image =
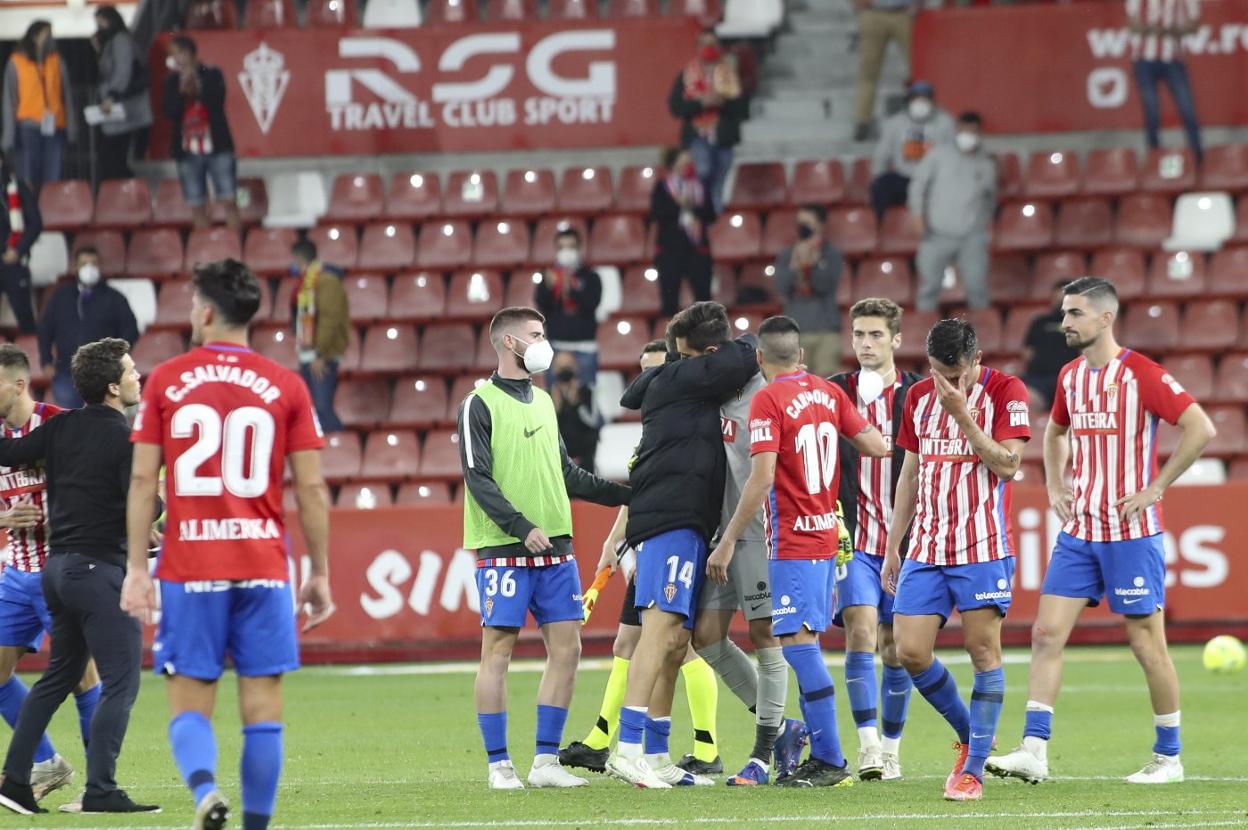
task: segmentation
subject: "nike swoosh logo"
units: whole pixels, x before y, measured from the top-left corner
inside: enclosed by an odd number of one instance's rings
[[[908,692],[902,691],[887,690],[887,696],[904,696]]]
[[[526,438],[530,438],[538,432],[543,426],[539,426],[532,430],[525,429],[523,432]]]
[[[758,603],[760,604],[752,605],[750,610],[752,611],[756,611],[762,607],[766,603]]]
[[[1139,597],[1134,599],[1126,599],[1122,600],[1123,604],[1131,604],[1136,603],[1143,600],[1143,597]]]
[[[845,683],[861,683],[866,682],[861,678],[848,678]]]
[[[991,737],[989,734],[972,734],[972,739],[983,739]]]

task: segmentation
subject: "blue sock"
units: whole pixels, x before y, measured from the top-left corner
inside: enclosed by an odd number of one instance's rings
[[[1053,716],[1053,712],[1028,708],[1025,713],[1025,720],[1024,737],[1036,737],[1046,741],[1051,739],[1051,728]]]
[[[0,714],[11,727],[15,726],[23,703],[28,694],[28,690],[24,683],[14,674],[6,683],[0,686]],[[35,762],[47,761],[55,756],[55,750],[45,732],[38,745],[34,757]]]
[[[86,691],[74,694],[79,717],[80,730],[84,748],[88,747],[91,723],[102,693],[102,684],[98,683]]]
[[[205,716],[197,712],[183,712],[170,722],[168,736],[175,762],[184,781],[193,794],[195,805],[216,788],[215,775],[217,756],[217,748],[212,725]]]
[[[802,719],[805,724],[809,725],[809,715],[807,709],[807,703],[805,695],[801,693],[799,689],[798,701],[799,703],[799,709],[802,715]],[[807,728],[809,730],[808,725]]]
[[[853,718],[858,728],[878,726],[877,703],[877,690],[875,679],[874,654],[869,652],[848,652],[845,661],[845,673],[846,685]]]
[[[914,683],[903,667],[884,664],[881,686],[881,729],[883,737],[891,739],[900,739],[907,716],[910,694]]]
[[[510,759],[507,747],[507,711],[496,713],[478,713],[477,718],[488,760],[491,763]]]
[[[1005,678],[1003,667],[992,670],[975,673],[970,708],[971,736],[964,772],[971,774],[982,781],[984,764],[989,754],[998,724],[1005,691]]]
[[[640,747],[643,743],[643,738],[646,730],[647,716],[646,709],[626,706],[621,709],[618,731],[618,744],[628,744]]]
[[[568,711],[566,708],[538,704],[537,709],[536,746],[535,755],[547,754],[558,755]]]
[[[283,724],[276,722],[262,722],[243,726],[243,745],[240,769],[244,830],[266,830],[274,810],[283,763]]]
[[[1167,756],[1180,756],[1181,745],[1180,734],[1180,711],[1175,713],[1166,715],[1158,715],[1154,717],[1156,739],[1153,748],[1154,753]]]
[[[784,646],[782,650],[785,658],[796,674],[800,691],[805,701],[804,711],[810,736],[811,756],[837,767],[845,766],[846,762],[841,749],[837,724],[833,681],[824,662],[822,654],[817,644],[808,643]]]
[[[645,722],[644,745],[644,754],[651,755],[668,754],[671,729],[671,717],[666,717],[655,719],[647,717]]]
[[[970,737],[970,712],[960,697],[955,680],[939,660],[934,659],[928,670],[912,675],[913,685],[948,722],[957,734],[959,742],[969,745]]]

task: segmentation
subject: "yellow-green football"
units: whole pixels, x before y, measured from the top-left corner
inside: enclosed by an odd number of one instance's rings
[[[1204,648],[1203,655],[1203,665],[1208,671],[1218,674],[1231,674],[1243,670],[1248,659],[1244,644],[1236,637],[1229,635],[1219,635],[1208,641]]]

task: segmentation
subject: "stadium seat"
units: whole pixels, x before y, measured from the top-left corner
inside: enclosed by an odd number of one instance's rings
[[[1227,247],[1213,254],[1210,263],[1207,291],[1212,295],[1239,298],[1248,298],[1248,279],[1244,279],[1248,272],[1248,247]]]
[[[109,180],[102,182],[96,200],[94,216],[95,227],[135,228],[150,224],[152,220],[152,194],[145,179],[128,179],[126,180]]]
[[[415,368],[427,372],[450,373],[459,373],[471,369],[475,361],[477,342],[472,326],[466,323],[436,323],[425,326],[420,341],[420,360]]]
[[[784,13],[784,0],[724,0],[723,20],[716,27],[717,34],[723,39],[754,38],[767,38],[783,23]]]
[[[1222,356],[1218,363],[1211,400],[1243,402],[1248,399],[1248,354],[1238,352]],[[1245,329],[1241,326],[1241,334]]]
[[[1194,154],[1190,149],[1166,149],[1154,148],[1147,153],[1141,176],[1140,189],[1145,192],[1173,195],[1194,190],[1196,186],[1198,167]]]
[[[451,390],[445,410],[441,418],[448,423],[453,423],[457,420],[460,407],[471,392],[482,384],[487,382],[489,374],[494,368],[495,359],[491,364],[488,370],[455,378],[451,386]],[[491,355],[495,354],[491,349]]]
[[[1002,202],[1022,198],[1022,172],[1018,156],[1012,152],[994,154],[997,167],[997,199]]]
[[[152,325],[158,328],[188,328],[190,324],[190,312],[194,290],[193,283],[189,280],[166,281],[162,286],[157,299],[157,310]]]
[[[533,306],[535,297],[535,287],[543,278],[543,271],[537,270],[530,272],[518,270],[513,272],[506,286],[503,303],[504,307],[519,306]]]
[[[1078,156],[1072,151],[1043,151],[1032,153],[1029,158],[1022,188],[1023,195],[1030,199],[1049,199],[1066,197],[1076,193],[1080,186],[1080,174]]]
[[[1053,214],[1051,206],[1046,203],[1025,201],[1004,204],[1000,209],[993,239],[994,247],[1000,250],[1041,250],[1051,247],[1054,242]]]
[[[1248,435],[1245,419],[1245,411],[1242,405],[1210,407],[1208,415],[1216,430],[1216,435],[1205,448],[1205,454],[1220,457],[1234,456],[1245,450],[1245,439]]]
[[[589,167],[574,166],[565,169],[561,175],[555,201],[558,210],[563,212],[585,214],[604,212],[612,208],[614,201],[611,169],[605,166]]]
[[[844,198],[844,202],[855,205],[863,205],[870,204],[870,187],[873,179],[872,160],[868,157],[859,157],[851,161],[847,177]]]
[[[624,271],[622,290],[622,301],[620,311],[622,315],[656,316],[660,311],[661,305],[657,280],[659,272],[652,266],[635,266]]]
[[[763,230],[761,253],[764,257],[773,258],[783,250],[793,245],[797,240],[797,208],[788,208],[769,211]]]
[[[358,477],[361,464],[361,449],[358,434],[351,432],[340,432],[326,436],[324,449],[322,453],[322,472],[327,481],[336,482]]]
[[[1082,192],[1087,195],[1110,196],[1121,196],[1135,191],[1139,184],[1139,173],[1138,160],[1134,149],[1125,148],[1095,149],[1090,151],[1086,157]]]
[[[530,217],[539,216],[550,212],[554,209],[556,196],[555,180],[553,172],[547,169],[525,169],[521,170],[510,170],[506,175],[499,207],[500,212],[518,216]]]
[[[475,265],[481,267],[497,267],[508,268],[520,265],[528,260],[530,247],[528,224],[524,219],[512,218],[502,218],[495,220],[491,219],[483,221],[479,224],[474,241],[472,260]]]
[[[913,305],[915,288],[909,260],[905,258],[866,259],[857,268],[853,281],[855,292],[861,297],[887,297],[904,306]]]
[[[435,376],[409,376],[400,378],[396,381],[393,399],[387,413],[381,413],[386,425],[390,427],[427,428],[443,422],[449,403],[446,380]]]
[[[451,278],[444,315],[444,319],[458,319],[482,322],[487,322],[504,304],[504,289],[502,277],[497,271],[485,270],[475,270],[467,272],[457,272]],[[520,278],[523,282],[524,274],[516,274]],[[533,300],[530,293],[529,304]]]
[[[1173,355],[1167,358],[1166,368],[1183,387],[1199,401],[1209,400],[1214,394],[1214,369],[1211,357],[1206,354]],[[1238,321],[1234,323],[1237,330]]]
[[[1019,254],[1003,254],[991,258],[989,269],[989,294],[993,302],[999,305],[1006,305],[1026,302],[1031,298],[1032,284],[1031,273],[1025,258]]]
[[[169,228],[136,231],[131,238],[126,258],[124,272],[135,277],[162,278],[177,275],[183,271],[184,252],[180,234],[176,230]],[[79,234],[75,241],[76,247],[84,234]],[[119,273],[102,268],[106,273]]]
[[[449,269],[466,266],[471,262],[472,246],[472,239],[468,223],[462,220],[451,220],[440,223],[430,223],[423,226],[418,245],[415,264],[418,268],[433,269]]]
[[[250,339],[251,347],[258,353],[288,368],[294,369],[298,367],[298,363],[293,333],[288,326],[270,326],[253,327]]]
[[[477,217],[494,213],[498,208],[499,196],[496,175],[490,171],[456,171],[448,174],[443,195],[443,211],[446,216],[467,217]]]
[[[629,465],[635,448],[641,441],[641,423],[613,423],[602,427],[595,457],[595,470],[598,475],[609,480],[627,481],[629,477]]]
[[[158,182],[154,197],[152,224],[157,225],[169,225],[183,227],[189,226],[192,221],[192,214],[190,206],[185,203],[180,182],[173,178],[164,178]]]
[[[418,221],[439,214],[442,208],[441,182],[436,173],[424,172],[400,173],[392,175],[386,197],[385,217],[397,221]]]
[[[1144,252],[1134,249],[1111,248],[1098,251],[1093,257],[1090,272],[1113,282],[1120,298],[1124,300],[1134,299],[1144,295],[1146,284],[1147,264]]]
[[[1205,300],[1189,303],[1183,311],[1180,346],[1184,350],[1223,352],[1233,348],[1240,342],[1240,323],[1237,303],[1227,300]]]
[[[261,274],[285,274],[292,263],[291,247],[297,239],[295,231],[289,228],[254,228],[247,232],[243,253],[243,260],[254,273]]]
[[[157,312],[157,294],[155,285],[151,280],[131,278],[114,278],[109,280],[108,285],[125,297],[135,318],[140,333],[144,332],[155,320]],[[189,317],[189,305],[184,313],[184,323]],[[262,285],[262,294],[267,293]]]
[[[1022,353],[1030,325],[1037,315],[1047,310],[1033,306],[1010,305],[1006,312],[1000,347],[1003,354],[1018,355]]]
[[[839,160],[808,160],[796,161],[791,188],[791,200],[794,205],[818,204],[826,207],[844,200],[846,187],[844,170]]]
[[[1033,299],[1040,299],[1047,302],[1054,284],[1060,281],[1068,281],[1088,274],[1087,258],[1083,253],[1070,251],[1045,252],[1038,256],[1033,267],[1032,281],[1034,289],[1032,295]]]
[[[338,507],[351,509],[366,510],[394,506],[394,494],[390,483],[382,481],[346,482],[340,489],[334,504]]]
[[[192,0],[187,8],[183,26],[189,31],[233,30],[237,28],[237,13],[236,4],[231,0]]]
[[[624,410],[620,404],[620,400],[626,387],[623,373],[612,371],[600,371],[596,377],[594,387],[594,400],[599,412],[606,423],[610,423],[616,420],[623,414]]]
[[[1109,244],[1112,238],[1113,222],[1113,212],[1110,202],[1106,199],[1098,197],[1085,197],[1068,200],[1062,203],[1058,211],[1057,223],[1054,241],[1055,245],[1062,248],[1091,249]]]
[[[589,239],[588,227],[585,220],[581,218],[564,216],[546,216],[539,219],[532,237],[527,262],[535,266],[544,267],[553,264],[555,236],[557,231],[565,229],[575,230],[580,236],[583,246]]]
[[[70,179],[45,183],[40,192],[38,204],[44,230],[52,231],[63,230],[77,231],[90,225],[93,219],[94,209],[90,181]]]
[[[1237,243],[1248,243],[1248,197],[1241,197],[1236,204],[1236,225],[1234,234],[1231,241]]]
[[[613,264],[620,266],[645,260],[645,226],[639,217],[616,214],[600,217],[593,224],[586,257],[589,264]]]
[[[62,276],[69,273],[71,269],[65,236],[60,232],[44,230],[30,247],[27,264],[31,274],[31,285],[35,288],[53,285]]]
[[[599,276],[601,285],[601,297],[595,316],[599,324],[618,311],[622,303],[621,290],[621,278],[619,268],[612,266],[598,266],[596,270]]]
[[[659,5],[658,0],[609,0],[607,11],[607,16],[614,19],[625,18],[639,18],[654,17],[659,14]]]
[[[1164,302],[1136,304],[1128,307],[1124,317],[1122,342],[1130,343],[1132,347],[1148,355],[1155,357],[1175,349],[1179,342],[1179,328],[1180,316],[1177,304]]]
[[[430,0],[425,9],[424,25],[452,25],[474,23],[480,19],[476,3],[471,0]]]
[[[266,181],[265,190],[267,195],[268,211],[263,217],[263,224],[267,227],[289,227],[302,228],[314,226],[328,208],[328,199],[324,180],[320,172],[307,172],[279,173],[273,175]]]
[[[902,343],[896,352],[897,359],[911,364],[921,360],[925,361],[926,353],[926,337],[929,330],[941,317],[940,312],[930,311],[916,311],[908,311],[902,318]]]
[[[306,22],[309,27],[355,27],[358,19],[354,0],[310,0],[306,9]]]
[[[887,255],[902,254],[909,255],[915,253],[921,240],[914,217],[906,207],[894,207],[886,211],[879,229],[879,252]]]
[[[1199,183],[1200,189],[1210,191],[1228,191],[1234,193],[1241,193],[1248,190],[1248,143],[1227,144],[1206,147],[1200,172]]]
[[[618,190],[615,207],[618,211],[632,213],[637,212],[649,214],[652,192],[656,181],[666,174],[660,167],[645,165],[643,166],[625,166],[620,172]]]
[[[398,481],[411,477],[420,466],[421,450],[420,442],[415,432],[402,430],[384,430],[372,432],[366,437],[360,473],[361,477],[375,480]]]
[[[95,248],[99,255],[101,272],[106,276],[126,274],[134,276],[151,276],[146,274],[135,273],[128,264],[126,243],[121,232],[113,230],[84,230],[74,234],[69,254],[68,271],[74,268],[76,264],[77,252],[85,247]],[[176,247],[169,252],[170,269],[159,274],[174,274],[180,270],[182,261],[182,246],[180,236],[175,232],[169,231],[169,236],[162,238]],[[141,251],[148,243],[152,231],[140,231],[135,233],[130,242],[131,256],[137,247]]]
[[[844,254],[852,256],[869,254],[877,249],[877,231],[875,214],[871,209],[863,207],[847,207],[830,210],[824,230],[826,235]]]
[[[238,208],[241,221],[245,225],[252,225],[260,223],[266,219],[269,209],[267,186],[263,179],[253,177],[237,179],[235,202]],[[226,222],[225,206],[222,202],[214,201],[209,207],[210,220],[215,223],[222,223]]]
[[[565,20],[581,20],[598,18],[597,0],[548,0],[547,7],[547,19],[554,21]]]
[[[995,308],[986,309],[969,309],[955,316],[965,319],[972,324],[976,332],[979,348],[989,355],[999,354],[1002,350],[1003,338],[1003,330],[1001,312]]]
[[[359,372],[367,373],[369,370],[361,368],[362,343],[360,329],[351,325],[348,329],[347,349],[339,362],[340,373],[347,375]]]
[[[333,180],[327,212],[321,219],[328,222],[364,222],[374,220],[381,216],[384,202],[383,184],[380,175],[373,173],[368,174],[352,173],[338,175]]]
[[[1150,298],[1182,299],[1201,296],[1205,292],[1206,274],[1206,259],[1204,253],[1180,251],[1170,254],[1155,254],[1152,259],[1145,294]]]
[[[375,324],[367,328],[362,342],[360,368],[364,372],[375,372],[384,374],[415,371],[418,364],[417,336],[415,327],[411,325]]]
[[[364,6],[362,21],[363,27],[369,29],[413,28],[421,26],[422,18],[419,0],[368,0]]]
[[[462,480],[462,469],[459,448],[459,437],[454,429],[432,430],[426,435],[419,469],[419,478],[446,481],[451,480],[455,481]]]
[[[451,503],[451,494],[449,484],[445,482],[425,482],[405,482],[399,485],[394,504],[398,506],[441,505]]]
[[[709,235],[710,247],[717,262],[724,262],[740,261],[758,258],[761,254],[762,235],[759,214],[751,212],[737,212],[733,211],[720,216],[711,227]]]
[[[148,375],[155,366],[184,352],[186,347],[182,333],[178,331],[167,330],[163,331],[147,331],[134,346],[131,355],[136,367],[142,375]]]
[[[779,162],[748,162],[738,164],[735,168],[734,179],[728,204],[728,209],[767,209],[788,203],[788,188],[784,166]]]
[[[485,9],[486,18],[489,22],[506,21],[536,21],[540,17],[537,0],[490,0]]]
[[[334,402],[334,410],[346,427],[350,429],[365,429],[379,426],[384,420],[391,406],[391,396],[389,382],[384,378],[368,378],[354,377],[341,380],[336,391]]]
[[[385,276],[376,274],[357,274],[346,277],[343,282],[349,304],[349,312],[352,323],[364,324],[386,319],[388,315],[388,291]]]
[[[1146,193],[1134,193],[1126,196],[1120,201],[1115,229],[1114,239],[1117,244],[1153,248],[1160,247],[1164,240],[1169,236],[1171,227],[1171,211],[1169,201],[1165,196]]]
[[[267,29],[295,27],[299,24],[291,0],[250,0],[245,4],[244,15],[244,28],[251,29]]]
[[[635,317],[614,319],[599,327],[597,336],[600,369],[616,370],[630,372],[636,369],[638,357],[649,340],[649,325],[647,320]]]
[[[356,227],[351,224],[320,225],[307,231],[307,238],[316,245],[320,261],[348,270],[355,267],[360,255],[360,244]]]
[[[1234,235],[1236,222],[1234,206],[1229,195],[1223,192],[1182,193],[1178,198],[1174,209],[1172,234],[1162,243],[1165,250],[1188,250],[1215,251]]]
[[[392,272],[408,268],[413,264],[416,253],[416,243],[411,225],[395,223],[375,223],[365,227],[360,245],[359,268],[374,271]]]
[[[686,16],[695,17],[705,24],[719,20],[722,14],[720,0],[668,0],[666,12],[668,16]]]
[[[271,316],[272,322],[283,324],[288,326],[292,324],[295,301],[294,294],[300,280],[292,277],[278,280],[273,302],[273,311]]]

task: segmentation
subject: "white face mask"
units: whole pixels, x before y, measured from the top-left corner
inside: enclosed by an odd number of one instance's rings
[[[91,264],[85,264],[78,269],[78,277],[79,281],[83,286],[90,287],[94,286],[99,282],[100,276],[100,272],[97,265]]]
[[[527,348],[523,356],[519,355],[522,359],[526,370],[531,374],[536,374],[544,372],[548,369],[553,361],[554,353],[553,347],[549,341],[543,340],[530,343],[516,338],[517,342],[525,343]]]
[[[580,254],[578,250],[574,248],[558,248],[555,253],[555,261],[558,266],[566,270],[574,270],[580,266]]]
[[[966,153],[974,152],[980,146],[980,135],[970,132],[958,132],[955,137],[956,146],[962,151]]]
[[[932,113],[933,106],[932,102],[925,98],[913,98],[908,105],[908,112],[911,118],[918,121],[926,120]]]

